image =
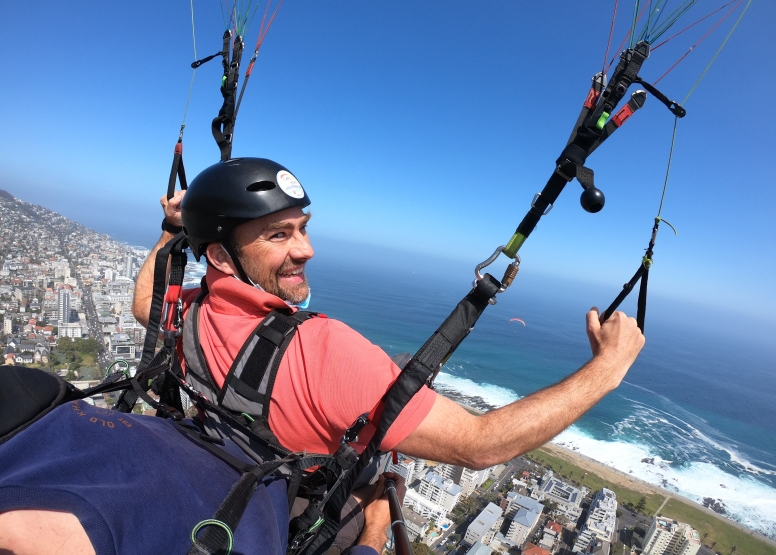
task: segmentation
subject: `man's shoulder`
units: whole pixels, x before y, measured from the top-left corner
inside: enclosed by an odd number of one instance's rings
[[[298,335],[302,346],[316,346],[329,352],[367,352],[378,351],[384,354],[381,348],[372,343],[360,333],[343,322],[332,318],[318,316],[311,318],[298,328]]]
[[[351,337],[356,336],[365,340],[365,338],[358,332],[343,322],[335,319],[330,318],[322,314],[318,314],[305,321],[299,328],[300,332],[306,334],[324,334],[335,337]]]

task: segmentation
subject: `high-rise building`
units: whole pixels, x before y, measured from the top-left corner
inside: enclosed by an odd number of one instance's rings
[[[127,256],[126,262],[125,273],[126,277],[132,279],[133,275],[133,258],[131,254],[130,254],[128,255]]]
[[[435,471],[438,475],[446,479],[452,480],[456,484],[460,485],[462,489],[462,496],[467,497],[480,485],[486,481],[491,469],[473,470],[460,466],[440,463],[436,466]]]
[[[505,516],[511,520],[507,533],[505,538],[518,546],[522,546],[531,530],[537,523],[545,507],[537,501],[514,492],[509,492],[506,499],[502,502],[502,506]]]
[[[668,519],[657,517],[653,521],[645,537],[643,555],[694,555],[699,551],[701,542],[698,532],[688,524]]]
[[[503,521],[501,508],[490,502],[468,527],[463,540],[470,545],[472,545],[479,540],[483,545],[488,545],[500,528]]]
[[[444,507],[448,511],[452,510],[460,497],[461,493],[461,488],[448,479],[445,479],[433,472],[428,472],[421,481],[418,490],[421,496]]]
[[[573,547],[573,552],[585,552],[592,541],[596,538],[603,541],[612,542],[616,524],[617,499],[615,493],[608,489],[604,488],[596,494],[589,508],[586,522],[581,529],[577,539]]]
[[[61,288],[58,292],[58,308],[59,324],[65,324],[70,323],[70,291],[65,288]]]
[[[13,332],[13,321],[10,317],[5,317],[4,319],[3,326],[3,330],[5,334],[12,334]]]
[[[404,457],[396,464],[392,464],[388,467],[388,471],[396,473],[403,477],[407,485],[411,483],[414,477],[415,463],[414,459]]]

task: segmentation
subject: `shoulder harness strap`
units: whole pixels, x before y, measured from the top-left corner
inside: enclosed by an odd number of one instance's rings
[[[274,310],[268,314],[249,336],[241,348],[220,388],[214,382],[199,339],[199,309],[206,292],[202,291],[192,304],[183,329],[183,348],[187,371],[187,381],[220,407],[245,415],[253,423],[268,429],[270,400],[277,372],[284,353],[295,334],[298,326],[318,313],[301,311],[294,314],[284,310]]]

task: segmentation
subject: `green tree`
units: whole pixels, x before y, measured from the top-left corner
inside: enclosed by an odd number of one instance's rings
[[[646,498],[643,496],[638,500],[636,507],[636,511],[640,513],[642,513],[644,510],[646,506],[647,502]]]
[[[79,338],[74,341],[74,344],[76,348],[80,353],[88,355],[96,355],[100,349],[100,345],[98,341],[92,338],[82,339]]]
[[[57,342],[57,349],[61,352],[66,353],[74,350],[75,348],[74,344],[71,338],[67,337],[61,337]]]
[[[549,514],[553,512],[557,509],[557,502],[550,500],[545,500],[544,503],[544,508],[543,513],[545,514]]]
[[[434,555],[434,553],[429,546],[424,543],[418,542],[411,543],[411,547],[413,555]]]

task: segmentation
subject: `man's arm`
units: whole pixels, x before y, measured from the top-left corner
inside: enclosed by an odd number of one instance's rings
[[[458,465],[473,469],[482,469],[508,460],[544,444],[569,426],[607,394],[618,386],[643,346],[645,341],[633,318],[628,318],[623,312],[616,312],[604,324],[600,325],[598,310],[594,308],[587,315],[587,331],[594,357],[576,372],[558,383],[534,393],[513,403],[480,416],[472,415],[456,403],[442,396],[438,396],[428,416],[396,449],[408,455]]]
[[[148,323],[153,292],[154,263],[157,251],[175,236],[164,230],[161,236],[144,263],[137,277],[132,307],[132,312],[136,320],[146,328]],[[180,205],[186,191],[177,191],[169,202],[165,194],[160,200],[166,221],[172,226],[181,226],[181,212]]]

